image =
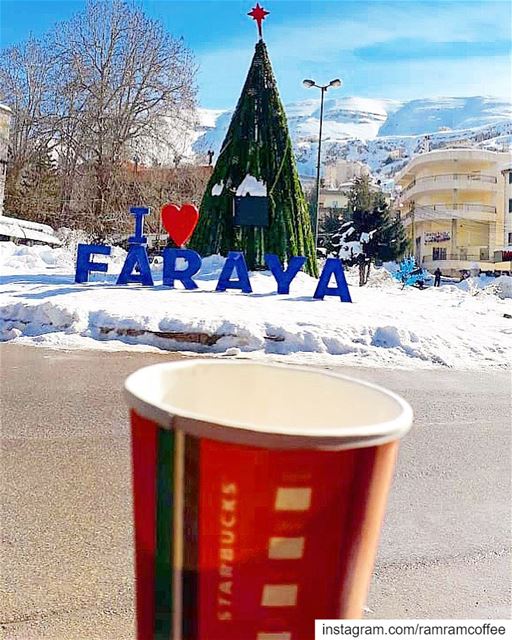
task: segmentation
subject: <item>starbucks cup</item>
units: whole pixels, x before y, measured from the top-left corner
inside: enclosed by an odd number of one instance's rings
[[[314,637],[314,619],[360,618],[370,582],[383,515],[399,441],[412,425],[412,409],[402,398],[378,386],[328,372],[302,368],[241,362],[196,359],[185,362],[160,364],[139,369],[126,380],[125,389],[131,410],[135,531],[137,628],[138,640],[309,640]]]

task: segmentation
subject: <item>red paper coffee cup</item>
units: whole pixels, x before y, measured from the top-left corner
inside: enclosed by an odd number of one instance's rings
[[[314,619],[360,618],[369,585],[399,438],[411,428],[413,410],[401,397],[375,385],[319,370],[233,361],[195,360],[155,365],[138,370],[127,379],[125,389],[131,410],[136,563],[137,640],[311,640],[314,636]]]

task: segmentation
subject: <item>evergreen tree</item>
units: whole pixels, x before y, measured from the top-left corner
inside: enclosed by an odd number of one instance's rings
[[[368,175],[355,179],[354,184],[349,194],[349,217],[357,234],[369,234],[370,236],[364,243],[364,252],[371,261],[387,261],[399,259],[404,255],[407,249],[408,243],[403,226],[399,218],[390,209],[381,190],[371,189]]]
[[[231,250],[244,251],[249,268],[262,268],[265,264],[264,253],[275,253],[284,263],[293,255],[307,256],[305,269],[310,275],[318,276],[313,234],[307,205],[298,176],[285,114],[278,92],[266,46],[260,38],[256,46],[250,69],[216,164],[202,199],[199,222],[189,246],[204,255],[218,253],[225,255]],[[247,175],[265,184],[267,194],[269,219],[268,226],[234,226],[234,195]]]
[[[383,193],[370,185],[370,179],[366,176],[355,179],[348,196],[348,211],[345,220],[339,219],[338,229],[332,229],[331,236],[324,240],[328,256],[339,257],[348,265],[358,264],[360,272],[360,286],[366,284],[372,262],[396,260],[402,258],[408,247],[408,243],[403,226],[400,220],[389,208]]]
[[[337,250],[339,247],[339,234],[343,226],[345,219],[338,208],[327,212],[319,221],[319,251],[326,257],[333,256],[337,256]]]
[[[363,176],[355,179],[354,184],[349,194],[349,217],[356,236],[360,241],[362,246],[362,252],[357,261],[360,266],[361,274],[361,284],[366,284],[368,277],[371,263],[377,261],[390,261],[402,258],[409,246],[401,220],[391,212],[381,190],[375,190],[370,187],[370,181],[368,176]]]
[[[18,174],[18,181],[11,180],[8,173],[6,184],[5,208],[9,213],[31,220],[52,224],[54,216],[58,212],[60,195],[59,178],[55,163],[47,148],[41,147],[34,156],[32,162],[25,167],[24,171]]]

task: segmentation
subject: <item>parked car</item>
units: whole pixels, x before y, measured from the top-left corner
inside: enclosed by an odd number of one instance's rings
[[[40,244],[52,246],[59,246],[63,243],[56,237],[55,232],[51,226],[44,224],[3,215],[0,215],[0,241],[10,241],[19,244],[29,245]]]

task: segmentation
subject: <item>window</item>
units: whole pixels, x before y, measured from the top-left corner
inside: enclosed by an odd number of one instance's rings
[[[446,248],[438,247],[433,247],[432,252],[432,259],[435,260],[446,260]]]
[[[512,170],[509,170],[508,175],[508,180],[509,184],[512,184]]]
[[[508,235],[508,245],[512,245],[512,232],[509,232]]]
[[[512,198],[509,198],[508,207],[508,212],[511,213],[512,213]]]

